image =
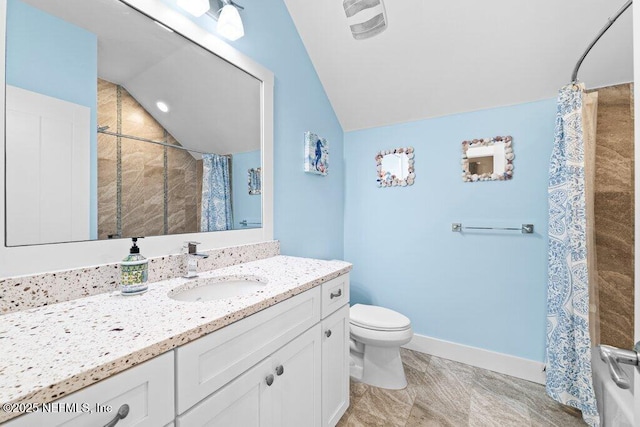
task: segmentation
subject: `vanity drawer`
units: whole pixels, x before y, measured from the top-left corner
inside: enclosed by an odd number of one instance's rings
[[[186,345],[176,349],[176,373],[177,413],[181,414],[198,402],[223,386],[320,321],[320,287],[316,287],[214,332]]]
[[[154,427],[167,425],[175,419],[174,406],[174,352],[170,351],[151,360],[67,396],[47,405],[47,413],[43,410],[22,416],[5,424],[6,427],[63,427],[102,426],[113,420],[123,404],[129,405],[128,415],[117,423],[117,427]],[[57,408],[65,412],[53,412]]]
[[[322,292],[322,318],[326,317],[341,307],[349,302],[349,274],[345,274],[322,284],[321,286]]]

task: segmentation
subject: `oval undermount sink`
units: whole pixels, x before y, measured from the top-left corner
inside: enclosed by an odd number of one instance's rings
[[[224,277],[200,278],[188,282],[174,289],[168,293],[168,296],[174,300],[187,302],[208,301],[242,296],[251,294],[263,290],[267,284],[267,280],[263,278],[255,276],[222,276]]]

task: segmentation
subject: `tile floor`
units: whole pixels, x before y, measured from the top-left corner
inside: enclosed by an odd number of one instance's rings
[[[415,427],[420,426],[483,427],[496,426],[547,426],[568,427],[585,425],[578,411],[559,404],[547,397],[541,385],[429,355],[402,349],[402,355],[408,382],[407,389],[395,391],[382,389],[351,381],[351,405],[338,424],[338,427],[381,426]]]

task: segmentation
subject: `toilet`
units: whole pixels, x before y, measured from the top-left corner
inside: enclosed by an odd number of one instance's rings
[[[350,374],[354,379],[373,386],[389,389],[402,389],[406,387],[407,383],[400,355],[400,347],[410,341],[413,335],[410,320],[405,316],[397,312],[383,307],[360,304],[355,304],[350,309]]]

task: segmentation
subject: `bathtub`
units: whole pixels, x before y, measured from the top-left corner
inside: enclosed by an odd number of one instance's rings
[[[601,360],[598,349],[595,346],[592,350],[592,365],[593,381],[597,402],[598,409],[602,423],[602,427],[633,427],[634,413],[634,399],[633,395],[634,373],[634,367],[630,365],[620,365],[624,372],[631,381],[631,388],[627,390],[619,388],[611,379],[609,373],[607,364]]]

